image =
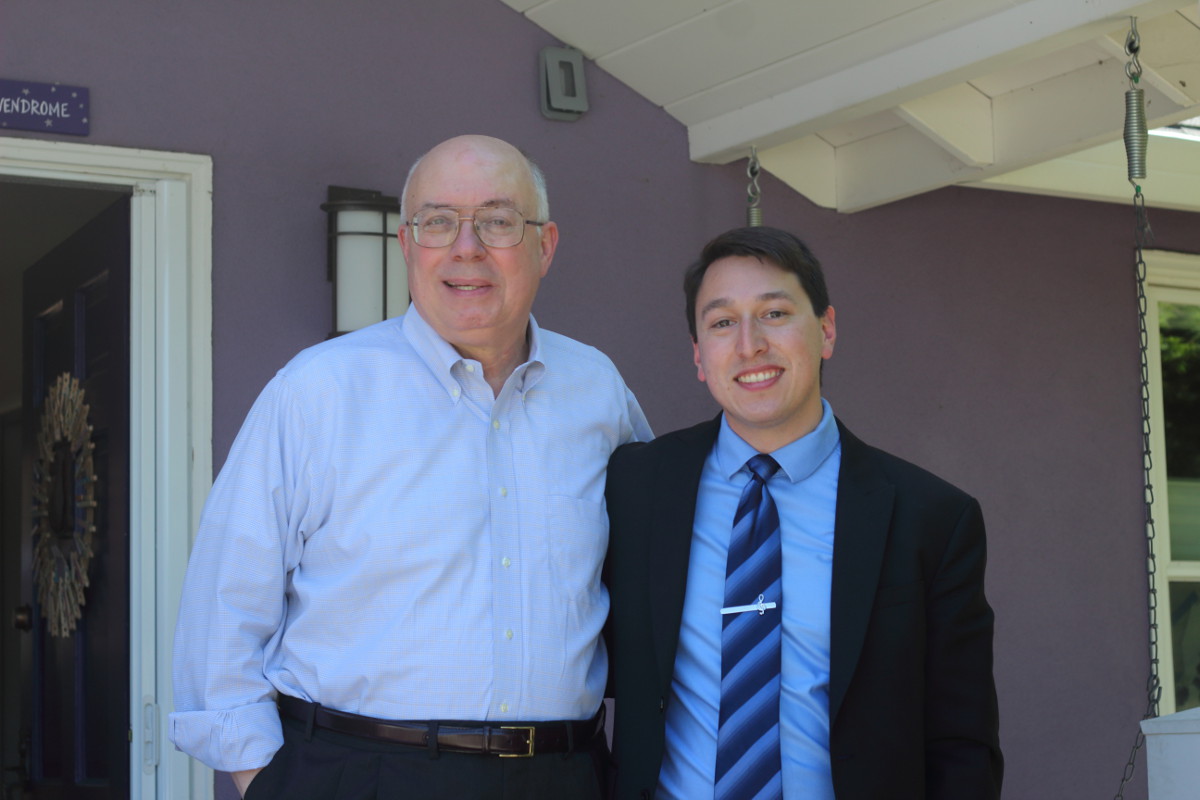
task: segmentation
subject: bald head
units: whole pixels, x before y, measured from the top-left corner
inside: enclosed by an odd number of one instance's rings
[[[539,193],[540,173],[521,152],[506,142],[487,136],[461,136],[443,142],[424,155],[411,171],[403,193],[404,220],[397,231],[407,267],[410,297],[421,318],[462,355],[481,362],[486,379],[497,394],[512,371],[528,357],[530,313],[540,282],[550,267],[558,239],[557,225],[546,218],[544,187]],[[507,247],[485,244],[474,224],[463,224],[484,207],[513,209],[520,213],[523,223],[521,240]],[[449,242],[436,246],[419,244],[411,232],[411,218],[425,209],[447,209],[458,213],[440,215],[458,218],[457,231]]]
[[[527,189],[529,196],[521,210],[539,221],[549,220],[549,205],[544,175],[538,166],[515,147],[501,139],[482,135],[462,135],[442,142],[417,159],[408,172],[401,198],[401,217],[407,221],[417,209],[412,207],[412,189],[415,183],[424,179],[426,173],[434,171],[443,172],[446,167],[452,166],[456,169],[520,172],[519,182]],[[435,177],[430,183],[436,186],[441,179]],[[446,186],[446,192],[452,192],[454,187]]]

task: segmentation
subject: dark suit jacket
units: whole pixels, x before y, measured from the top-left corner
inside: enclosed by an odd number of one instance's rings
[[[984,597],[985,540],[981,511],[975,499],[922,469],[862,443],[839,423],[842,447],[836,513],[832,586],[829,703],[833,784],[839,800],[907,799],[986,800],[999,797],[1002,769],[992,665],[993,614]],[[653,797],[664,752],[664,723],[678,642],[696,500],[702,468],[719,430],[718,419],[617,450],[610,463],[606,496],[612,528],[605,577],[612,599],[609,630],[610,690],[616,699],[614,750],[618,798]]]

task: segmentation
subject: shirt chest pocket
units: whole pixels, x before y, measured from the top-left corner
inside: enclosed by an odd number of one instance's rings
[[[549,495],[545,499],[545,521],[548,546],[549,571],[557,593],[572,602],[594,602],[599,591],[599,574],[608,542],[608,523],[602,503],[564,496]]]

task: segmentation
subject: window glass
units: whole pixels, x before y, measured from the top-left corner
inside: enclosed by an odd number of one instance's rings
[[[1165,429],[1168,510],[1171,534],[1171,555],[1173,561],[1200,561],[1200,305],[1159,302],[1163,405]]]

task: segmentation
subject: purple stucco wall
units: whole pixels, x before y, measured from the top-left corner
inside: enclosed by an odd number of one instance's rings
[[[562,243],[535,310],[542,324],[602,347],[619,364],[659,432],[711,415],[715,408],[694,376],[679,290],[680,272],[706,238],[743,221],[744,165],[706,166],[689,163],[685,130],[667,115],[589,63],[590,112],[575,124],[542,119],[536,95],[537,51],[554,40],[497,0],[445,0],[434,4],[292,0],[167,4],[145,0],[6,0],[0,7],[0,77],[82,85],[92,88],[92,143],[211,154],[215,167],[213,253],[214,459],[219,466],[257,390],[296,350],[323,339],[331,324],[321,203],[329,183],[398,192],[409,161],[439,140],[464,131],[496,134],[525,148],[546,170]],[[991,555],[988,589],[997,613],[997,666],[1009,799],[1080,798],[1113,795],[1142,711],[1148,658],[1141,507],[1136,307],[1132,265],[1132,212],[1128,207],[953,188],[848,216],[820,209],[767,175],[762,183],[767,222],[801,232],[825,264],[840,326],[837,353],[825,372],[828,397],[844,420],[864,438],[937,471],[980,497],[989,523]],[[1151,211],[1159,247],[1200,253],[1198,215]],[[1145,797],[1143,760],[1128,799]]]

